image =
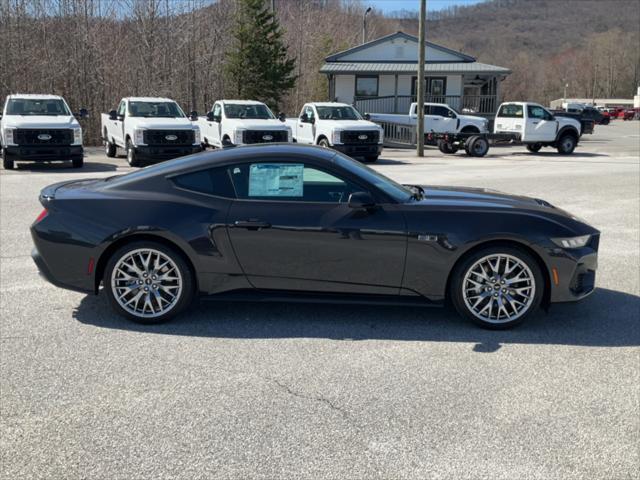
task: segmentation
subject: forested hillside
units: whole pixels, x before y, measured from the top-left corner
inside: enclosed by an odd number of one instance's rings
[[[86,106],[93,116],[85,122],[88,141],[97,142],[99,133],[99,113],[113,108],[123,95],[165,95],[176,99],[188,110],[204,111],[216,99],[229,94],[230,86],[224,74],[225,54],[233,48],[232,35],[237,0],[0,0],[0,98],[11,92],[60,93],[76,108]],[[564,85],[569,84],[567,94],[573,96],[632,96],[640,74],[640,0],[496,0],[467,7],[453,8],[430,15],[427,30],[428,40],[477,56],[481,61],[511,68],[514,72],[503,85],[504,96],[509,99],[525,99],[543,102],[562,96]],[[326,98],[326,80],[318,71],[325,57],[331,53],[360,43],[363,10],[367,1],[317,0],[275,0],[277,15],[284,30],[290,57],[295,58],[298,78],[295,86],[285,97],[280,108],[291,115],[305,101]],[[386,17],[375,11],[369,15],[369,40],[399,30],[417,34],[417,16],[399,12]]]

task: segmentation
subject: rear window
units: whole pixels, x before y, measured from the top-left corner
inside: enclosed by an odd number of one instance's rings
[[[514,118],[523,118],[523,106],[514,104],[508,104],[506,105],[502,105],[499,112],[497,116],[499,117]]]
[[[175,185],[186,190],[228,198],[235,198],[235,192],[226,167],[221,168],[207,169],[189,173],[171,178]]]

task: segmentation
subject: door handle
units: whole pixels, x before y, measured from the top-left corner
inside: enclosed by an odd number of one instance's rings
[[[532,122],[532,124],[538,124],[539,122],[540,121],[536,121]]]
[[[248,220],[239,220],[234,222],[234,227],[239,228],[243,228],[255,231],[272,227],[270,223],[255,219],[250,219]]]

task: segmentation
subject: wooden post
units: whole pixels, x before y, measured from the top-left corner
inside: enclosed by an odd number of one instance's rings
[[[394,112],[392,112],[396,114],[400,112],[398,112],[398,74],[395,74],[394,93]]]
[[[425,69],[425,34],[426,0],[420,0],[419,33],[419,39],[417,91],[417,155],[424,158],[424,117]]]

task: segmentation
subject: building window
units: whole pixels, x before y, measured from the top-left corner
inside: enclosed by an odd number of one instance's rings
[[[378,97],[378,76],[356,76],[356,97]]]
[[[444,97],[446,94],[446,77],[425,77],[425,92],[428,97]],[[417,77],[412,77],[412,84],[411,93],[414,97],[417,93]]]

